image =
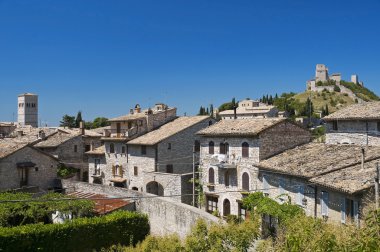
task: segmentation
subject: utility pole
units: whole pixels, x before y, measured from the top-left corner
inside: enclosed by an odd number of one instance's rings
[[[194,208],[195,206],[195,145],[193,145],[193,175],[192,188],[193,186],[192,191],[192,204]]]
[[[377,163],[376,166],[375,184],[375,193],[376,209],[380,208],[379,207],[379,174],[380,170],[379,163]]]

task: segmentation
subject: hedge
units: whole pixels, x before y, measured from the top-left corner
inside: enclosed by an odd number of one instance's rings
[[[114,244],[129,245],[133,245],[145,239],[148,234],[150,229],[147,216],[135,212],[119,211],[106,216],[90,218],[80,218],[60,224],[34,224],[15,227],[10,228],[0,227],[0,251],[53,251],[57,252],[64,251],[89,251],[98,250],[104,247],[108,247]]]

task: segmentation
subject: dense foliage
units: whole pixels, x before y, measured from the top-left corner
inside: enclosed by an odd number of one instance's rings
[[[60,126],[63,127],[74,128],[78,128],[80,127],[80,123],[83,119],[82,118],[82,113],[83,112],[79,111],[76,117],[65,114],[60,122]],[[86,129],[94,129],[102,127],[110,126],[110,122],[108,122],[108,118],[102,117],[98,117],[91,121],[85,122],[85,125],[84,125]]]
[[[380,100],[378,96],[375,93],[368,89],[363,86],[350,82],[341,81],[341,83],[340,84],[349,89],[360,98],[366,101],[374,100],[376,101]]]
[[[132,212],[120,211],[102,217],[86,218],[81,218],[66,222],[63,224],[36,224],[21,226],[10,228],[0,228],[0,251],[53,251],[57,252],[78,251],[91,251],[104,247],[108,247],[114,244],[133,245],[143,240],[149,234],[149,227],[148,218],[144,215]]]
[[[114,246],[106,250],[106,249],[101,251],[117,252],[115,251],[126,252],[159,252],[163,251],[168,252],[212,252],[247,251],[252,246],[254,242],[259,236],[259,223],[257,218],[253,221],[248,221],[241,223],[235,222],[231,222],[227,224],[215,224],[207,225],[205,221],[199,220],[193,228],[191,232],[183,242],[176,236],[158,237],[149,236],[146,240],[134,247],[130,247]]]
[[[64,198],[69,198],[69,196],[56,193],[49,193],[38,198],[33,198],[33,195],[28,193],[0,193],[0,201],[5,201],[0,203],[0,226],[5,227],[9,227],[29,224],[42,223],[51,223],[51,215],[57,211],[64,213],[69,213],[75,216],[93,216],[94,201],[86,200],[58,200]],[[27,202],[14,202],[14,201],[24,200]]]
[[[68,167],[62,164],[61,163],[58,167],[57,172],[58,177],[65,178],[69,177],[75,174],[79,171],[79,169],[71,167]]]

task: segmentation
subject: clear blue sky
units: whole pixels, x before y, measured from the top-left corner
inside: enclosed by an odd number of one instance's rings
[[[110,1],[88,0],[0,0],[0,121],[10,121],[17,108],[17,94],[25,92],[37,93],[40,97],[40,119],[51,125],[57,125],[63,114],[76,114],[80,109],[87,121],[99,116],[112,117],[128,113],[129,109],[137,103],[145,107],[160,101],[179,108],[179,114],[196,114],[200,106],[212,103],[216,106],[235,97],[239,99],[248,97],[257,98],[267,93],[278,93],[304,90],[306,81],[312,77],[317,63],[325,63],[332,72],[341,72],[346,80],[354,72],[370,88],[380,95],[380,1],[324,1],[284,0],[272,1],[236,0],[114,0]]]

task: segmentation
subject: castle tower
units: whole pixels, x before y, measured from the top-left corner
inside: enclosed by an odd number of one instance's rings
[[[325,82],[329,79],[328,72],[328,68],[323,64],[317,64],[316,66],[316,70],[315,81],[318,82],[318,81]]]
[[[38,95],[33,94],[29,93],[23,93],[25,94],[20,94],[18,97],[18,122],[20,126],[24,126],[29,125],[33,127],[38,127]]]

